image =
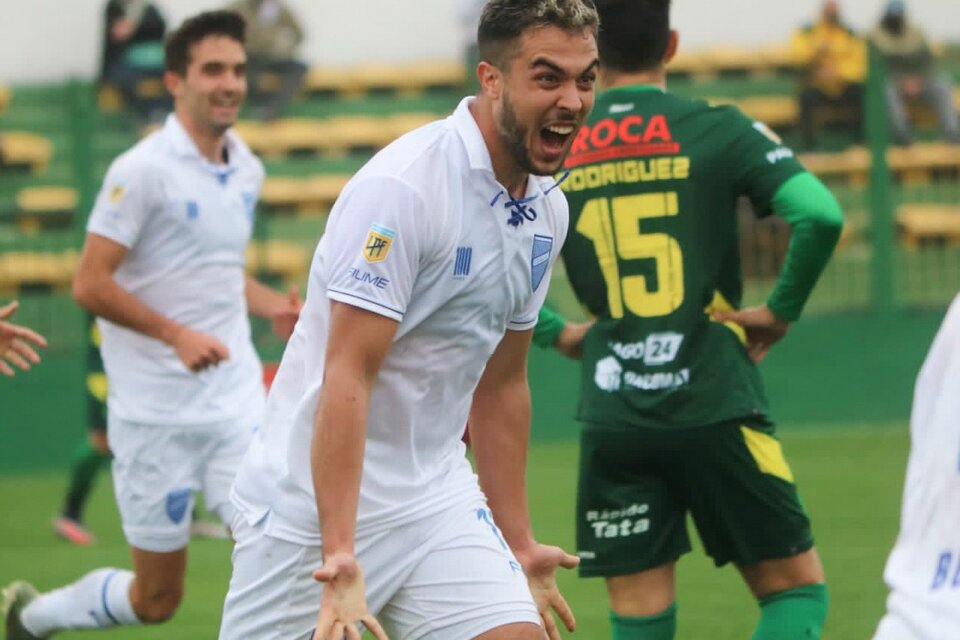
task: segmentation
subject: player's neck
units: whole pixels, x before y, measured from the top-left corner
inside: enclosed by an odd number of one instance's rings
[[[642,85],[658,87],[662,90],[666,92],[666,73],[664,68],[661,67],[655,70],[638,72],[623,72],[610,70],[606,70],[601,73],[601,84],[605,90],[618,87]]]
[[[196,146],[201,156],[214,163],[219,164],[224,163],[224,149],[226,140],[224,132],[218,132],[199,126],[190,119],[188,115],[178,110],[175,116]]]
[[[518,198],[523,196],[526,192],[528,178],[529,174],[520,167],[502,142],[501,135],[492,114],[492,110],[490,105],[483,96],[478,96],[470,105],[470,111],[478,125],[490,156],[492,168],[497,181],[506,188],[511,197]]]

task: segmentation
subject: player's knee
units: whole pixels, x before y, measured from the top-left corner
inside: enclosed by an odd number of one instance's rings
[[[157,624],[165,622],[173,617],[182,599],[183,592],[182,588],[158,589],[143,595],[139,600],[133,603],[135,612],[139,620],[145,624]]]

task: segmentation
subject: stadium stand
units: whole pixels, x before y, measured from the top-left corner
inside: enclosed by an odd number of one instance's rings
[[[46,170],[49,165],[53,150],[53,143],[44,136],[29,132],[21,131],[10,131],[3,134],[3,154],[0,158],[0,169],[6,170],[13,169],[24,169],[39,174]]]
[[[23,231],[36,233],[44,229],[58,227],[70,227],[73,223],[78,203],[78,195],[75,188],[61,186],[37,186],[21,189],[16,195],[16,220],[18,225]]]
[[[901,244],[908,249],[915,250],[926,243],[937,243],[955,245],[960,245],[960,206],[937,204],[909,204],[900,206],[897,212],[897,223]]]

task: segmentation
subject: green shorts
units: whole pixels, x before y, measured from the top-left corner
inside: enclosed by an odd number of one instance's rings
[[[685,519],[689,511],[708,555],[720,566],[729,562],[749,566],[763,560],[793,556],[814,546],[809,519],[804,511],[773,426],[736,422],[679,430],[587,425],[582,433],[577,508],[577,547],[581,558],[580,573],[582,577],[627,575],[673,562],[692,549]]]

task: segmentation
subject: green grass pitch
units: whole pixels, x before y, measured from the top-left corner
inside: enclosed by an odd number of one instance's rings
[[[782,440],[813,520],[817,541],[828,575],[831,605],[825,640],[869,639],[883,611],[885,592],[881,577],[884,560],[896,536],[902,482],[909,442],[905,423],[782,429]],[[49,526],[65,481],[59,473],[0,477],[0,500],[5,514],[0,520],[0,582],[27,577],[43,590],[69,582],[88,570],[102,566],[129,566],[108,477],[104,475],[91,503],[88,521],[100,540],[94,548],[76,548],[55,540]],[[757,609],[734,569],[715,570],[698,549],[679,563],[679,640],[743,640],[751,635]],[[229,574],[229,543],[201,540],[191,543],[185,602],[172,622],[155,628],[121,629],[108,632],[65,632],[56,638],[83,638],[209,640],[215,637]],[[531,450],[530,499],[537,537],[573,550],[572,516],[577,454],[575,443],[536,444]],[[604,588],[600,580],[579,580],[572,572],[562,576],[561,587],[578,617],[578,631],[568,637],[590,640],[609,638]]]

